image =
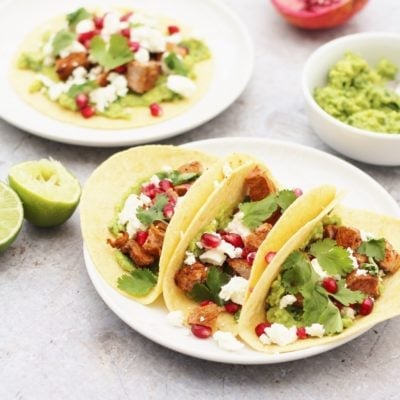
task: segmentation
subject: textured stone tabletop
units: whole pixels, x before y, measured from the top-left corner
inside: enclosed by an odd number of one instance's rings
[[[69,399],[73,400],[100,399],[286,399],[399,399],[400,341],[400,318],[379,325],[354,341],[322,355],[300,361],[270,366],[232,366],[202,361],[178,354],[153,343],[131,329],[115,316],[98,296],[87,275],[82,256],[79,217],[77,212],[70,221],[58,229],[39,230],[26,223],[19,238],[9,250],[0,257],[0,399]],[[288,27],[275,13],[267,0],[225,0],[241,17],[249,29],[256,47],[256,61],[254,74],[248,87],[232,107],[206,125],[164,143],[179,144],[206,138],[226,136],[258,136],[296,142],[331,152],[312,132],[304,115],[300,84],[301,69],[308,55],[321,44],[333,38],[353,32],[398,30],[400,7],[398,0],[372,0],[366,10],[345,27],[327,32],[304,33]],[[82,148],[55,143],[37,138],[21,131],[0,120],[0,179],[4,180],[11,165],[20,161],[51,156],[65,164],[84,182],[94,168],[116,149]],[[400,200],[400,168],[381,168],[354,163],[382,184],[396,200]]]

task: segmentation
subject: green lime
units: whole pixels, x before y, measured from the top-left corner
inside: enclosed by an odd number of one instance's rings
[[[78,205],[81,193],[81,188],[79,182],[60,162],[52,160],[43,159],[38,161],[30,161],[19,164],[12,167],[9,173],[9,185],[16,191],[23,203],[25,218],[33,224],[40,227],[52,227],[63,223],[72,215]]]
[[[0,183],[0,252],[4,251],[12,244],[17,237],[22,226],[24,215],[21,201],[16,193],[8,186],[1,182]]]

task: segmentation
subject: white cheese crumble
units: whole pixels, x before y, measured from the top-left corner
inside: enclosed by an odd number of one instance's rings
[[[328,276],[328,275],[322,268],[317,259],[318,258],[314,258],[311,262],[311,264],[314,270],[322,279]]]
[[[223,285],[219,293],[219,297],[225,301],[229,301],[230,300],[236,304],[243,305],[245,298],[246,293],[248,286],[248,280],[242,277],[238,276],[233,276],[227,284]]]
[[[213,265],[220,266],[224,263],[226,259],[226,255],[224,253],[217,249],[210,249],[205,252],[199,256],[200,260],[206,263],[208,263]]]
[[[243,238],[247,237],[251,232],[251,230],[244,225],[243,222],[244,213],[240,211],[234,215],[234,216],[225,229],[226,232],[239,234],[242,238]]]
[[[263,334],[259,336],[259,340],[265,345],[267,345],[271,344],[271,341],[268,336],[264,333]]]
[[[353,269],[358,269],[359,266],[358,263],[357,259],[355,258],[353,254],[354,254],[353,249],[349,248],[346,249],[348,253],[353,265]]]
[[[353,319],[355,318],[355,310],[353,308],[349,307],[343,307],[341,311],[341,315],[348,318]]]
[[[168,75],[166,86],[172,91],[184,97],[189,98],[193,96],[196,90],[196,84],[190,79],[186,77],[178,75],[170,75],[169,77]]]
[[[178,310],[177,311],[173,311],[168,313],[166,317],[168,323],[173,326],[178,327],[183,327],[184,316],[182,311]]]
[[[79,34],[80,34],[92,31],[96,28],[92,19],[85,19],[78,22],[75,28],[76,33]]]
[[[226,254],[230,258],[240,258],[242,254],[243,250],[240,248],[236,248],[231,244],[225,241],[226,240],[221,240],[221,241],[217,248],[216,249]]]
[[[293,295],[289,294],[284,296],[280,299],[279,308],[282,309],[283,309],[290,305],[295,303],[297,300],[297,298]]]
[[[103,28],[101,32],[101,35],[104,40],[108,41],[111,35],[118,33],[123,29],[128,28],[129,25],[128,22],[122,21],[120,21],[120,16],[118,13],[114,12],[107,12],[104,18],[103,27]]]
[[[374,238],[375,237],[372,233],[364,231],[365,230],[360,230],[361,241],[362,240],[364,242]]]
[[[122,97],[126,95],[128,92],[128,83],[126,78],[124,75],[112,72],[108,75],[107,79],[115,89],[115,92],[118,97]]]
[[[265,333],[268,337],[272,343],[278,344],[280,346],[284,346],[294,342],[297,340],[297,329],[295,326],[288,328],[281,324],[277,323],[274,323],[270,327],[265,328]]]
[[[101,66],[97,66],[95,67],[90,69],[89,73],[88,74],[88,79],[91,80],[96,80],[98,78],[102,71],[103,70]]]
[[[183,38],[182,34],[180,32],[176,32],[176,33],[171,34],[173,35],[166,36],[166,40],[168,43],[179,44],[181,41],[182,43]]]
[[[139,62],[139,63],[144,64],[148,63],[150,60],[150,54],[148,50],[146,48],[140,47],[139,50],[134,53],[134,59]]]
[[[115,88],[113,85],[106,85],[108,86],[98,88],[90,92],[89,96],[91,102],[95,104],[96,109],[101,112],[102,112],[112,103],[117,99],[117,96]]]
[[[70,54],[75,53],[79,53],[86,52],[87,50],[84,45],[83,45],[78,41],[75,40],[74,42],[59,52],[60,57],[63,58],[68,57]]]
[[[219,347],[225,350],[230,351],[237,351],[243,348],[244,344],[237,339],[235,337],[231,332],[217,331],[216,331],[213,336],[214,339],[217,343]]]
[[[131,15],[128,20],[129,23],[134,25],[138,24],[143,25],[154,27],[158,25],[158,21],[157,18],[152,15],[149,15],[145,13],[138,11],[137,11]]]
[[[159,30],[149,26],[142,26],[136,27],[131,29],[130,34],[131,40],[134,41],[139,42],[140,46],[145,48],[151,52],[164,52],[166,48],[166,41],[164,36]]]
[[[144,204],[142,205],[150,205],[152,202],[151,198],[146,195],[143,193],[142,192],[139,196],[139,200]]]
[[[364,276],[368,275],[368,271],[364,269],[357,269],[355,273],[356,276]]]
[[[118,216],[118,222],[123,225],[126,226],[126,230],[131,237],[138,231],[146,228],[138,219],[136,215],[138,208],[143,206],[143,203],[140,198],[136,195],[132,194],[126,200],[123,208]]]
[[[168,172],[166,173],[171,172],[173,171],[173,168],[170,166],[166,165],[164,166],[160,169],[164,172]]]
[[[227,178],[232,175],[233,170],[229,164],[227,163],[225,163],[222,168],[223,172],[225,178]]]
[[[186,254],[186,257],[184,261],[184,264],[188,265],[192,265],[196,263],[196,259],[195,255],[191,252],[190,251],[186,251],[185,256]]]
[[[160,179],[157,175],[153,175],[150,179],[149,181],[150,183],[155,185],[158,186],[160,182]]]
[[[318,323],[314,323],[310,326],[305,328],[306,333],[310,336],[317,337],[321,337],[325,334],[325,330],[323,325]]]

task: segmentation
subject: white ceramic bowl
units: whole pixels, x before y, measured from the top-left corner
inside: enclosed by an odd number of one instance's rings
[[[314,88],[325,85],[329,69],[349,51],[360,54],[373,66],[384,57],[400,67],[400,34],[380,33],[361,33],[343,37],[329,42],[319,48],[310,56],[305,65],[303,72],[302,86],[306,102],[306,110],[312,127],[316,134],[330,146],[341,153],[356,160],[372,164],[391,166],[400,165],[400,134],[386,134],[372,132],[350,126],[334,118],[324,111],[316,102],[313,97]]]

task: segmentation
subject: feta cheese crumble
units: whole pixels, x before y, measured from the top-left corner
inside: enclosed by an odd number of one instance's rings
[[[215,249],[211,249],[206,251],[199,256],[200,260],[206,263],[213,264],[211,265],[222,266],[226,259],[226,255],[218,249],[216,247]]]
[[[131,29],[130,33],[131,41],[139,42],[140,46],[146,48],[149,52],[153,52],[160,53],[165,51],[166,47],[166,40],[163,34],[159,30],[154,28],[150,26],[142,26],[136,27]]]
[[[355,258],[353,254],[354,254],[353,249],[349,248],[346,249],[348,253],[353,265],[353,269],[358,269],[359,266],[358,263],[357,259]]]
[[[186,257],[184,261],[184,264],[188,265],[192,265],[196,263],[196,258],[194,254],[192,252],[186,251],[185,256],[186,254]]]
[[[244,213],[240,211],[234,215],[234,216],[225,229],[226,232],[239,234],[242,238],[243,238],[247,237],[251,232],[251,230],[244,225],[243,222]]]
[[[244,344],[237,339],[235,337],[231,332],[217,331],[216,331],[213,336],[214,339],[217,343],[219,347],[225,350],[230,351],[237,351],[243,348]]]
[[[148,50],[142,47],[140,49],[134,53],[134,59],[140,63],[145,64],[149,62],[150,60],[150,54]]]
[[[310,326],[305,328],[306,332],[309,336],[317,337],[321,337],[325,334],[325,330],[323,325],[318,323],[314,323]]]
[[[345,317],[349,318],[353,320],[355,317],[355,310],[353,308],[349,307],[343,307],[341,311],[341,314],[344,318]]]
[[[92,31],[96,28],[92,19],[85,19],[78,22],[75,28],[75,30],[77,34],[81,34]]]
[[[230,300],[236,304],[243,305],[245,298],[246,293],[248,286],[248,280],[242,277],[238,276],[233,276],[227,284],[223,285],[219,293],[219,297],[225,301],[229,301]]]
[[[364,276],[368,275],[368,271],[364,269],[357,269],[355,273],[356,276]]]
[[[176,327],[182,327],[184,326],[183,322],[184,320],[184,316],[182,311],[178,310],[177,311],[173,311],[168,313],[166,317],[168,323],[173,326]]]
[[[144,205],[142,200],[136,195],[132,193],[127,199],[122,210],[121,211],[118,216],[118,222],[122,225],[126,226],[126,230],[131,238],[138,230],[143,230],[146,228],[138,219],[136,215],[137,209]]]
[[[192,97],[196,90],[196,84],[190,79],[186,77],[178,75],[170,75],[167,79],[167,87],[172,91],[184,97],[188,98]]]
[[[297,300],[297,298],[293,295],[289,294],[284,296],[280,299],[279,308],[282,309],[283,309],[290,305],[295,303]]]
[[[259,336],[259,340],[265,345],[267,345],[271,344],[271,341],[268,336],[264,333],[263,334]]]
[[[288,328],[281,324],[277,323],[273,323],[270,327],[265,328],[265,333],[272,343],[278,344],[280,346],[284,346],[292,343],[297,340],[297,328],[294,326]]]

